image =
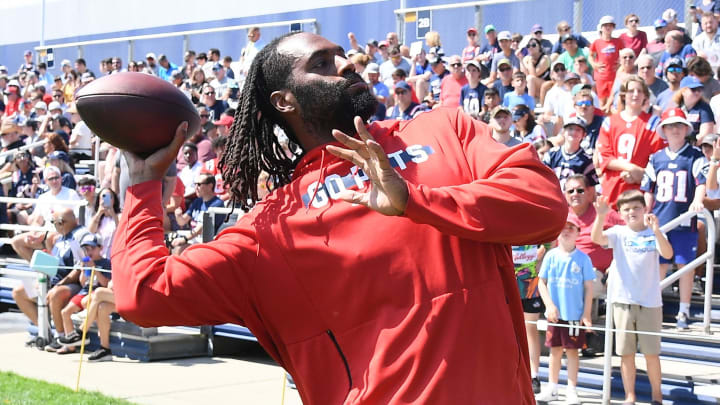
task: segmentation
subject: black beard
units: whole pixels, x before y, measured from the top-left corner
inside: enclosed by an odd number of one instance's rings
[[[377,108],[377,100],[368,88],[351,94],[348,88],[362,79],[358,74],[351,72],[344,75],[345,80],[334,84],[319,80],[314,80],[305,84],[297,84],[292,82],[288,85],[301,107],[301,117],[305,124],[317,131],[329,133],[333,128],[348,134],[356,133],[353,121],[355,116],[360,116],[365,122],[374,114]]]

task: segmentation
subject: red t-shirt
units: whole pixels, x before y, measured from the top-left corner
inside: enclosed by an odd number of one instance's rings
[[[580,231],[576,241],[576,247],[582,252],[588,255],[591,259],[594,268],[604,273],[611,263],[613,259],[613,254],[612,249],[606,249],[592,242],[591,235],[592,226],[597,214],[593,205],[589,205],[588,209],[582,215],[577,217],[581,223]],[[624,225],[625,223],[616,211],[610,210],[603,225],[603,230],[608,229],[615,225]]]
[[[631,122],[625,121],[618,112],[604,119],[597,141],[596,149],[599,153],[599,167],[602,171],[601,183],[603,195],[609,198],[610,203],[614,205],[619,195],[626,190],[639,189],[641,184],[627,183],[621,178],[621,171],[613,170],[607,168],[608,163],[612,160],[617,159],[628,161],[638,166],[646,168],[650,155],[666,146],[666,141],[658,136],[655,130],[660,121],[659,117],[646,113],[642,113]]]
[[[462,56],[462,61],[465,62],[472,60],[480,54],[480,47],[476,45],[477,46],[468,46],[463,49]]]
[[[621,34],[619,38],[622,42],[625,48],[631,48],[635,53],[636,57],[639,56],[641,51],[646,47],[648,43],[647,34],[643,31],[638,31],[635,37],[630,37],[625,33]]]
[[[216,183],[214,191],[217,196],[221,195],[225,193],[223,180],[222,178],[222,174],[218,167],[219,158],[216,157],[204,163],[200,173],[205,173],[212,174],[215,178]]]
[[[607,66],[602,71],[599,69],[594,69],[593,76],[595,80],[609,81],[614,80],[616,74],[619,57],[619,51],[625,47],[622,41],[617,38],[611,38],[610,41],[606,41],[600,38],[593,42],[590,48],[590,53],[596,55],[594,56],[596,63],[603,63]]]
[[[467,79],[464,75],[460,80],[455,79],[451,73],[442,79],[440,98],[442,106],[451,107],[458,107],[460,104],[461,91],[463,86],[468,83]]]

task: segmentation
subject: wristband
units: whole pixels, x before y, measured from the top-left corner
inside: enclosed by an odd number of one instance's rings
[[[714,158],[710,160],[710,165],[715,166],[719,166],[720,164],[720,160],[714,159]]]

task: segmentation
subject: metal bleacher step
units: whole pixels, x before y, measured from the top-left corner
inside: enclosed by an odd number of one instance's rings
[[[676,405],[703,404],[720,404],[720,386],[717,382],[720,377],[720,369],[713,366],[700,366],[683,362],[676,362],[663,359],[661,363],[663,376],[662,383],[663,399]],[[597,357],[592,359],[581,358],[577,389],[601,393],[603,385],[603,357]],[[645,365],[643,357],[639,354],[636,360],[637,365],[636,392],[640,401],[650,401],[651,387],[645,371]],[[617,399],[625,398],[620,371],[620,357],[613,357],[613,369],[611,382],[612,392],[612,398]],[[543,382],[547,382],[548,372],[548,357],[542,356],[539,373],[539,377]],[[563,366],[559,379],[561,384],[567,384],[567,375],[566,370]]]

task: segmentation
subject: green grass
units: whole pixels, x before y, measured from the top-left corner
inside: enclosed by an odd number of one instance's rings
[[[66,405],[70,404],[77,405],[94,405],[98,404],[131,405],[132,403],[124,400],[106,396],[98,392],[91,392],[83,390],[76,393],[71,389],[61,385],[23,377],[14,373],[4,372],[0,372],[0,405],[32,405],[41,404],[46,405],[59,404]]]

